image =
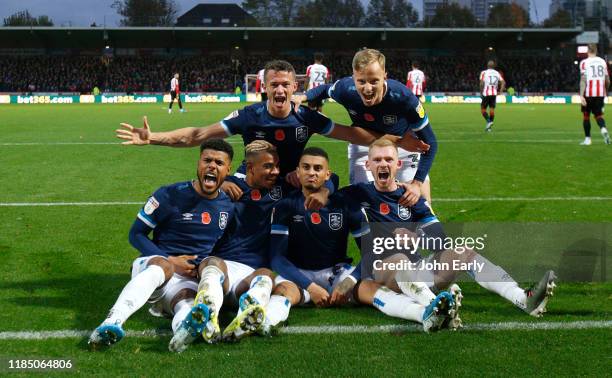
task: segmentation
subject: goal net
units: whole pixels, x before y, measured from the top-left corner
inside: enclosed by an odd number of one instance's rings
[[[246,102],[256,102],[261,101],[260,93],[256,93],[256,88],[257,74],[245,74],[246,92]],[[307,75],[303,74],[296,75],[298,86],[296,93],[302,93],[306,91],[307,85]]]

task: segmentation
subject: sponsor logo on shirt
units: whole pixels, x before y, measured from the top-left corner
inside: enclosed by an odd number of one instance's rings
[[[296,129],[296,141],[299,142],[304,142],[307,140],[308,136],[308,128],[305,126],[301,126],[297,128]]]
[[[275,132],[275,139],[278,141],[283,141],[285,138],[285,132],[281,129],[277,129]]]
[[[397,116],[395,115],[384,115],[383,118],[383,123],[386,125],[393,125],[397,123]]]
[[[159,207],[159,202],[154,198],[156,197],[151,196],[147,202],[144,207],[144,210],[145,214],[150,215]]]
[[[318,212],[313,212],[310,217],[312,223],[315,224],[320,224],[321,222],[321,218]]]
[[[201,215],[201,221],[202,223],[207,225],[210,224],[211,220],[211,215],[207,212],[203,212]]]
[[[224,229],[225,229],[227,225],[228,217],[229,216],[227,212],[220,212],[219,223],[219,228],[223,230]]]
[[[342,213],[330,213],[329,216],[329,227],[333,230],[338,230],[342,227],[343,221],[343,217]]]
[[[411,212],[409,208],[404,207],[400,205],[399,207],[398,205],[398,216],[403,220],[407,220],[410,218],[411,214]]]
[[[384,215],[388,215],[390,212],[390,208],[388,204],[383,202],[384,203],[380,203],[379,208],[379,210],[380,214]]]

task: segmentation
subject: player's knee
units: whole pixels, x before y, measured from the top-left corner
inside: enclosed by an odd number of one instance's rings
[[[218,268],[223,272],[225,271],[224,266],[225,268],[225,262],[221,258],[209,256],[200,263],[199,268],[199,273],[201,273],[205,267],[210,266],[214,266]]]
[[[173,276],[174,272],[174,265],[165,258],[163,257],[154,257],[148,262],[147,266],[154,265],[161,267],[164,272],[165,280],[166,282]]]
[[[267,276],[271,278],[273,280],[275,276],[273,272],[270,269],[266,268],[257,268],[253,273],[253,275],[258,276]]]
[[[290,300],[290,302],[294,305],[300,302],[302,295],[301,290],[295,283],[288,281],[283,281],[274,287],[272,294],[282,296]]]
[[[172,299],[170,308],[174,308],[176,304],[183,300],[191,300],[195,299],[196,293],[197,292],[192,289],[186,288],[182,288],[184,289],[179,290]]]

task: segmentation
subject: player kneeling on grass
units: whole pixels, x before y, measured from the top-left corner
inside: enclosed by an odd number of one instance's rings
[[[223,234],[227,224],[233,216],[234,206],[229,197],[218,190],[230,170],[233,153],[232,147],[225,141],[214,139],[202,143],[197,169],[197,179],[162,187],[155,192],[139,212],[129,234],[130,243],[142,254],[132,263],[132,278],[124,288],[104,321],[94,330],[89,339],[89,344],[94,347],[116,343],[124,337],[123,325],[127,319],[147,302],[152,303],[151,314],[158,316],[167,315],[172,316],[172,328],[175,333],[181,329],[183,321],[187,316],[194,322],[203,322],[205,314],[191,311],[197,288],[197,265],[211,253],[215,244]],[[147,237],[153,230],[153,239]]]
[[[541,316],[554,287],[554,271],[548,271],[535,287],[523,291],[503,268],[494,264],[481,255],[470,249],[463,251],[442,249],[443,244],[434,242],[447,239],[445,231],[425,200],[421,197],[416,205],[406,208],[397,203],[406,189],[396,183],[395,174],[399,166],[397,148],[387,140],[380,139],[371,145],[367,165],[376,180],[372,183],[354,185],[340,190],[364,206],[371,226],[373,221],[381,225],[387,236],[393,237],[397,233],[411,232],[432,241],[430,250],[434,252],[425,262],[445,262],[454,267],[453,260],[460,269],[440,271],[421,269],[404,269],[388,272],[380,262],[375,266],[376,256],[363,254],[364,251],[370,251],[362,246],[362,261],[366,264],[361,271],[364,276],[372,271],[376,281],[393,289],[393,279],[401,291],[414,297],[422,304],[426,305],[434,297],[429,288],[444,289],[463,271],[467,272],[480,286],[505,298],[532,316]],[[394,262],[404,266],[410,261],[410,256],[396,254],[389,257]],[[404,224],[406,229],[395,226]],[[456,301],[455,308],[460,304]],[[454,296],[460,296],[455,291]]]

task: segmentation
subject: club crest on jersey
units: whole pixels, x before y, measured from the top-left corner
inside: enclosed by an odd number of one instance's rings
[[[307,140],[308,136],[308,128],[305,126],[301,126],[297,128],[296,129],[296,141],[299,142],[304,142]]]
[[[277,129],[275,132],[275,139],[278,141],[283,141],[285,138],[285,132],[281,129]]]
[[[371,122],[375,120],[375,118],[372,114],[366,113],[365,112],[363,116],[366,121]]]
[[[156,197],[151,196],[147,202],[144,207],[144,210],[145,214],[150,215],[159,207],[159,202],[154,198]]]
[[[329,216],[329,227],[333,230],[338,230],[342,227],[343,221],[343,215],[340,213],[330,213]]]
[[[271,198],[272,199],[276,201],[281,199],[282,197],[282,188],[279,186],[275,186],[270,190],[269,194]]]
[[[259,201],[261,198],[261,192],[257,189],[253,189],[251,192],[251,199],[254,201]]]
[[[210,213],[207,212],[203,212],[201,215],[201,221],[202,223],[207,225],[210,224],[211,220],[211,216]]]
[[[310,218],[312,223],[315,224],[320,224],[321,222],[321,218],[319,214],[315,212],[311,214]]]
[[[409,208],[404,207],[400,205],[398,205],[398,216],[403,220],[407,220],[410,218],[411,214],[411,212]]]
[[[415,109],[418,114],[420,118],[424,118],[425,116],[425,111],[421,103],[419,101],[419,104]]]
[[[383,202],[384,203],[380,203],[379,208],[379,210],[380,214],[384,215],[388,215],[390,212],[390,208],[388,204]]]
[[[226,228],[228,220],[228,216],[229,216],[227,212],[220,212],[219,223],[219,228],[223,230],[224,229]]]
[[[397,123],[397,116],[395,115],[384,115],[383,118],[383,123],[386,125],[393,125]]]

